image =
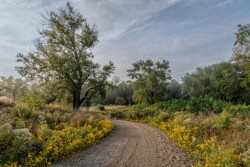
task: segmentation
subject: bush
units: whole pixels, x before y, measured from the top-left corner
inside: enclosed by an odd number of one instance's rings
[[[162,102],[154,103],[156,104],[152,105],[152,109],[153,108],[157,110],[165,110],[173,112],[174,111],[185,111],[186,109],[187,102],[186,100],[176,99],[172,99],[174,100],[170,100],[166,102]]]
[[[226,108],[229,107],[231,104],[227,102],[219,100],[212,99],[214,98],[211,97],[206,96],[202,97],[191,97],[187,104],[187,111],[197,114],[200,112],[206,113],[207,114],[212,112],[217,113],[221,113],[225,107]]]
[[[117,112],[112,112],[110,116],[111,118],[124,119],[125,117],[124,112],[122,111],[115,111]]]
[[[103,105],[99,104],[97,104],[96,107],[98,109],[101,111],[104,111],[105,109],[105,107]]]
[[[118,105],[125,105],[126,104],[126,100],[122,97],[117,97],[115,101],[115,104]]]
[[[190,112],[197,114],[200,112],[208,113],[212,111],[213,105],[213,100],[214,102],[213,98],[210,98],[206,96],[204,97],[191,97],[191,98],[187,105],[187,110]]]
[[[46,103],[46,102],[40,95],[32,94],[34,95],[30,95],[24,96],[20,98],[19,99],[18,101],[27,105],[34,108],[35,107],[40,107],[45,105]]]
[[[239,114],[239,113],[242,114],[249,114],[250,112],[250,105],[230,105],[232,106],[228,106],[226,109],[228,112],[234,115]]]
[[[228,128],[230,125],[232,121],[232,115],[226,111],[224,111],[215,117],[216,121],[215,128],[219,130],[221,130],[228,129]]]
[[[28,154],[29,150],[30,152],[32,148],[31,135],[31,133],[29,133],[28,129],[17,130],[13,130],[11,126],[9,124],[5,124],[0,127],[0,151],[1,149],[0,156],[0,164],[2,164],[8,162],[15,162],[22,163],[24,158],[26,158]]]

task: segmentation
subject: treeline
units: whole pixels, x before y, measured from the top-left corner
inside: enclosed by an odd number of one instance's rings
[[[151,104],[162,101],[168,101],[174,99],[180,99],[187,100],[192,98],[190,97],[212,97],[213,99],[220,100],[233,103],[234,104],[250,104],[250,99],[249,86],[245,85],[244,83],[247,76],[247,71],[238,64],[233,62],[227,61],[229,62],[222,62],[220,63],[198,68],[192,73],[186,73],[182,79],[182,83],[178,83],[176,80],[171,80],[170,82],[166,82],[162,85],[154,85],[155,78],[150,81],[150,77],[144,72],[145,76],[141,80],[137,80],[133,82],[121,82],[116,86],[111,89],[108,89],[106,98],[103,101],[99,99],[99,103],[106,104],[114,104],[125,105],[145,102]],[[122,98],[122,102],[117,101]]]
[[[133,91],[129,99],[132,99],[132,103],[144,103],[154,104],[155,102],[166,101],[173,99],[182,99],[186,100],[195,97],[212,97],[213,99],[225,101],[235,104],[250,104],[250,24],[239,25],[235,43],[233,47],[233,55],[229,61],[210,65],[205,67],[198,67],[193,73],[186,73],[182,79],[182,83],[179,83],[175,80],[171,80],[171,73],[168,61],[163,60],[162,62],[154,62],[148,58],[146,61],[141,60],[133,64],[133,69],[128,70],[128,76],[133,80],[126,86],[130,88],[127,93]],[[117,91],[118,87],[108,91],[108,93]],[[118,98],[114,96],[119,93],[112,93],[113,95],[112,99]],[[107,98],[102,102],[105,103],[111,97],[105,97]],[[130,105],[131,101],[124,103]],[[114,99],[112,104],[115,104]]]

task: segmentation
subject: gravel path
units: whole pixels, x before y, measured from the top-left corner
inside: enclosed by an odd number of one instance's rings
[[[163,132],[151,126],[146,124],[130,122],[121,120],[113,120],[115,127],[111,134],[96,146],[88,148],[81,152],[76,153],[67,159],[63,161],[53,165],[53,166],[58,167],[126,167],[156,167],[160,166],[173,167],[187,167],[192,166],[193,161],[170,140],[167,137]]]

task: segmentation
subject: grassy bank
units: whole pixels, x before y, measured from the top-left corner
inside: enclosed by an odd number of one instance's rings
[[[250,162],[250,110],[250,106],[238,105],[238,106],[216,101],[213,101],[209,104],[201,105],[203,101],[194,103],[191,99],[191,101],[175,101],[155,104],[150,106],[146,104],[131,106],[121,110],[114,111],[111,113],[111,117],[115,118],[148,123],[163,130],[164,132],[182,148],[190,153],[197,161],[196,166],[228,166],[232,167],[243,166],[249,166]],[[193,107],[197,104],[198,108]]]
[[[111,122],[96,112],[88,112],[81,110],[75,114],[68,107],[57,105],[52,105],[36,107],[32,107],[28,105],[15,103],[9,99],[1,98],[0,101],[0,123],[1,121],[0,130],[0,166],[6,167],[7,166],[49,166],[53,162],[62,159],[67,155],[87,147],[93,145],[104,137],[112,130],[113,126]]]

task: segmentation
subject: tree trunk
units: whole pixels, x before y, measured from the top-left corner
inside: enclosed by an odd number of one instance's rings
[[[74,95],[73,96],[73,111],[76,112],[79,110],[81,103],[80,94],[78,93]]]

